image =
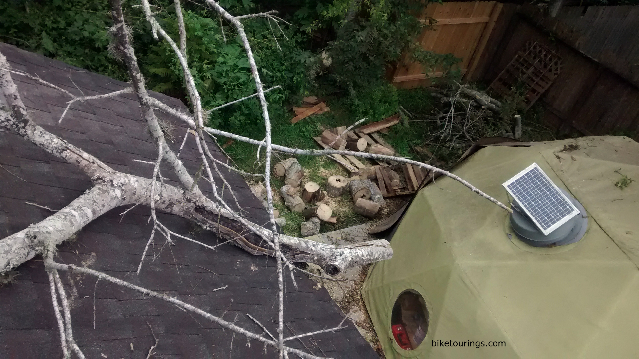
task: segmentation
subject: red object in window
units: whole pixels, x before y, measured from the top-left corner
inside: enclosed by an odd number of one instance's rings
[[[392,332],[396,341],[401,348],[405,350],[412,350],[412,349],[407,333],[403,324],[395,324],[397,325],[392,325]]]

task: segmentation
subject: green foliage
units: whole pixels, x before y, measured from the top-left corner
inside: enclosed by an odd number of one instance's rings
[[[296,18],[302,24],[302,29],[316,38],[324,38],[319,45],[322,50],[310,64],[310,79],[324,92],[348,99],[347,103],[353,116],[367,116],[373,121],[392,114],[397,109],[397,92],[386,83],[385,78],[388,64],[398,61],[403,52],[419,32],[422,25],[412,14],[424,8],[422,2],[410,0],[367,0],[355,1],[349,0],[315,1],[307,0],[295,14]]]
[[[442,74],[433,79],[433,83],[442,82],[461,81],[462,75],[460,69],[457,65],[461,62],[461,58],[457,58],[452,54],[439,54],[416,47],[418,44],[412,42],[412,57],[414,60],[422,65],[424,73],[440,73]]]

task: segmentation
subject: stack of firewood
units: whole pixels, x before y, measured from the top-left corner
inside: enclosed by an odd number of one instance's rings
[[[284,178],[285,184],[279,191],[285,204],[291,211],[301,213],[307,221],[301,224],[302,236],[309,236],[319,233],[320,221],[332,223],[336,223],[337,218],[332,216],[332,209],[326,204],[321,202],[326,196],[326,192],[322,190],[317,182],[308,181],[302,186],[302,180],[304,176],[304,171],[298,161],[294,158],[289,158],[276,164],[273,170],[275,176]]]

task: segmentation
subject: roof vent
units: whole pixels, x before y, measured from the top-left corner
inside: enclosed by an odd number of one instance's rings
[[[537,227],[526,213],[521,208],[520,204],[514,200],[513,205],[513,212],[511,216],[510,221],[513,230],[519,239],[530,246],[539,247],[548,247],[565,245],[577,242],[584,236],[587,229],[588,220],[584,207],[573,197],[565,191],[561,190],[563,193],[581,213],[571,218],[548,235],[544,235]]]
[[[503,184],[506,189],[514,198],[512,206],[511,224],[518,237],[524,242],[535,247],[543,247],[572,244],[582,238],[587,228],[587,219],[586,212],[582,205],[566,191],[559,189],[541,169],[537,164],[533,164]]]

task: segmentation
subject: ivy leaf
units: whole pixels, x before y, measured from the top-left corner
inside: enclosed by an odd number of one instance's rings
[[[42,37],[42,41],[41,42],[43,47],[48,51],[53,53],[55,48],[53,43],[50,37],[43,31],[41,37]]]

